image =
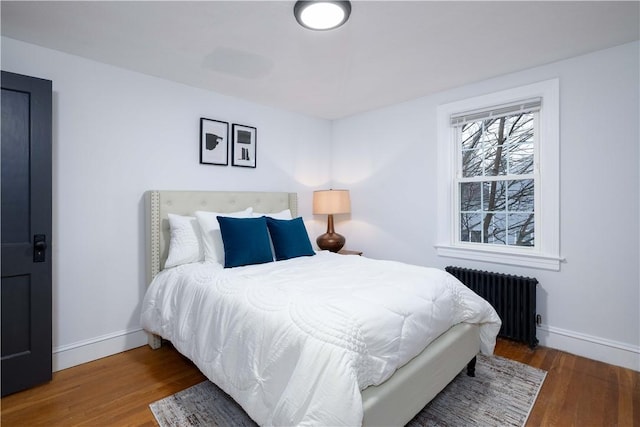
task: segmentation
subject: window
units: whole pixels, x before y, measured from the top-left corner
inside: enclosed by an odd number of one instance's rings
[[[443,105],[438,108],[439,191],[438,254],[444,256],[559,270],[558,141],[558,80],[554,80]]]
[[[494,108],[471,117],[452,116],[451,124],[454,128],[458,159],[455,177],[456,203],[458,215],[456,236],[460,242],[471,242],[488,244],[535,247],[535,200],[537,175],[534,171],[536,148],[538,113],[541,102],[539,98],[511,108]]]

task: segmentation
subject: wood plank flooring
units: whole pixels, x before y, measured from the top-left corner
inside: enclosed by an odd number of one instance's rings
[[[195,367],[169,345],[155,351],[145,346],[55,373],[51,382],[1,399],[1,423],[3,427],[44,425],[49,426],[156,426],[155,420],[148,407],[150,403],[184,389],[205,379]],[[495,354],[546,370],[548,374],[528,421],[528,426],[640,426],[640,373],[542,347],[531,350],[528,346],[499,339]]]

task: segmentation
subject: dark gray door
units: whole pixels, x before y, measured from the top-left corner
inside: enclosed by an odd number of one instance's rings
[[[52,347],[51,234],[51,192],[52,86],[51,81],[29,77],[2,71],[1,80],[1,281],[0,289],[1,311],[1,390],[2,396],[48,381],[52,375]]]

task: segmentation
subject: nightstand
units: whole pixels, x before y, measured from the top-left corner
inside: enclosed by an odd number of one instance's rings
[[[338,254],[347,255],[356,255],[360,256],[364,253],[362,251],[358,251],[352,250],[343,249],[339,251],[338,250]]]

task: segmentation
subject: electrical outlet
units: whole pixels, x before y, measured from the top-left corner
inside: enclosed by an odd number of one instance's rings
[[[542,322],[542,318],[540,314],[537,314],[536,317],[536,324],[537,326],[541,326]]]

